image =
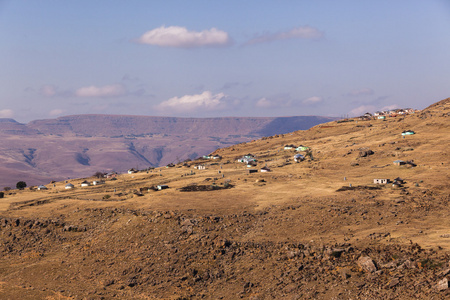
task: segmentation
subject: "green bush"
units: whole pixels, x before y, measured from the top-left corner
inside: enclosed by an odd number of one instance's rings
[[[20,182],[17,182],[16,187],[17,189],[22,190],[27,186],[26,182],[22,181],[18,181]]]
[[[0,192],[0,198],[4,198],[4,192]]]

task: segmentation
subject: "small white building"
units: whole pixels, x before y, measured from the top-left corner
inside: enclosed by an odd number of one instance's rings
[[[44,185],[39,185],[37,188],[37,190],[48,190],[48,188]]]
[[[197,165],[193,167],[196,169],[201,170],[205,170],[206,168],[206,166],[204,165]]]
[[[158,185],[157,188],[159,190],[161,190],[169,188],[169,186],[167,185]]]
[[[294,157],[294,161],[297,162],[303,161],[305,158],[304,156],[300,154],[296,154]]]
[[[84,181],[81,183],[81,187],[86,187],[90,185],[88,181]]]
[[[261,167],[260,172],[270,172],[271,170],[267,167],[266,166],[262,168]]]
[[[129,175],[130,174],[137,173],[137,170],[133,168],[131,169],[130,169],[127,171]]]
[[[74,188],[74,185],[70,183],[68,183],[65,185],[65,189],[70,189]]]
[[[389,179],[374,179],[374,184],[387,184],[389,181]]]

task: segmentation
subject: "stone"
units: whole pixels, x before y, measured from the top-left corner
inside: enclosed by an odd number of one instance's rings
[[[398,285],[399,283],[399,279],[397,278],[392,279],[390,282],[389,282],[387,286],[388,288],[392,288]]]
[[[447,278],[445,278],[443,279],[437,283],[436,287],[438,291],[443,291],[448,289],[449,287],[449,283]]]
[[[351,272],[348,268],[344,268],[339,271],[339,272],[342,279],[345,280],[351,277]]]
[[[376,271],[377,271],[377,267],[376,267],[374,262],[370,257],[366,256],[362,256],[358,259],[357,263],[360,268],[368,272],[372,273]]]

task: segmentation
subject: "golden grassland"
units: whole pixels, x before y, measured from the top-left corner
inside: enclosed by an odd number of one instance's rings
[[[233,236],[236,242],[261,242],[304,241],[313,243],[332,244],[347,243],[361,247],[372,245],[373,241],[383,244],[417,244],[426,249],[438,249],[450,253],[449,161],[448,150],[450,145],[449,98],[421,112],[411,115],[379,120],[362,121],[355,119],[336,121],[316,126],[310,129],[248,142],[217,150],[213,153],[223,157],[219,160],[199,160],[132,174],[119,174],[115,180],[105,179],[104,185],[80,187],[83,180],[94,181],[94,177],[69,180],[76,188],[65,190],[66,181],[47,184],[48,190],[13,190],[5,193],[5,198],[0,199],[0,215],[9,218],[40,219],[63,218],[65,223],[75,224],[83,222],[82,210],[111,209],[171,213],[178,212],[199,216],[227,216],[249,212],[253,214],[277,210],[276,217],[252,224],[252,229]],[[135,231],[139,233],[138,217],[118,217],[105,234],[120,235],[121,230],[136,219]],[[283,150],[286,144],[310,146],[312,157],[298,163],[294,162],[295,150]],[[179,189],[190,185],[213,185],[222,187],[232,184],[232,188],[207,191],[183,192]],[[392,180],[398,177],[406,180],[402,187],[373,184],[374,178],[387,178]],[[236,160],[247,153],[253,154],[258,160],[257,166],[249,168]],[[416,166],[395,166],[393,160],[415,161]],[[156,191],[151,188],[163,184],[169,185],[168,189]],[[414,130],[416,134],[404,137],[400,134],[405,130]],[[373,150],[372,154],[361,158],[360,151]],[[193,169],[198,164],[206,164],[206,170]],[[258,171],[266,165],[271,172],[263,173]],[[0,289],[11,288],[8,284],[2,283]],[[91,219],[89,226],[96,227],[95,219]],[[257,173],[249,174],[248,169],[258,169]],[[351,185],[352,189],[341,191],[337,190]],[[94,240],[83,246],[88,248]]]

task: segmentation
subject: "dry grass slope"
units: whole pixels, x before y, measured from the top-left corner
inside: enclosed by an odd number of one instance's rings
[[[57,182],[45,191],[9,191],[0,202],[0,297],[6,299],[180,299],[214,298],[231,299],[449,299],[450,289],[445,280],[450,278],[450,197],[448,148],[450,144],[450,99],[445,99],[414,115],[377,120],[364,121],[353,119],[318,125],[309,130],[269,137],[216,150],[221,160],[200,160],[170,168],[157,168],[153,171],[119,175],[116,180],[106,179],[103,185],[80,187],[83,180],[92,182],[94,178],[70,180],[76,188],[65,190],[65,182]],[[294,163],[295,150],[283,150],[286,144],[309,146],[310,153],[303,162]],[[248,167],[236,160],[249,152],[258,159],[257,166]],[[391,184],[374,185],[374,179],[391,179]],[[413,164],[393,165],[394,160],[413,161]],[[404,184],[393,186],[392,181],[400,176]],[[401,136],[404,130],[413,130],[415,135]],[[205,170],[193,168],[200,164],[207,165]],[[156,190],[157,185],[167,185],[168,189]],[[258,172],[265,165],[271,172]],[[259,170],[250,174],[249,169]]]

